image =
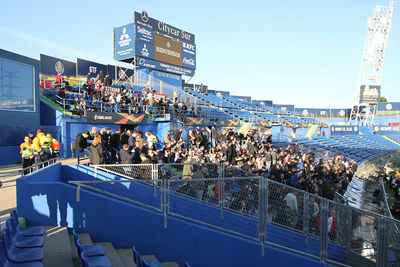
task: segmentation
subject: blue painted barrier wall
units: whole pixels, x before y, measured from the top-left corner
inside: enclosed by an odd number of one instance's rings
[[[321,262],[282,250],[266,246],[265,257],[261,257],[261,248],[258,243],[170,216],[168,216],[168,227],[164,230],[162,213],[145,208],[123,201],[83,189],[80,194],[80,202],[76,202],[76,187],[65,182],[69,180],[80,180],[93,179],[93,169],[86,167],[63,166],[57,164],[17,180],[17,202],[18,212],[32,225],[65,225],[78,229],[78,232],[89,232],[95,242],[110,241],[117,247],[131,247],[134,243],[142,254],[154,254],[162,261],[175,261],[183,265],[186,260],[194,266],[307,266],[322,266]],[[195,210],[207,217],[211,217],[210,212],[215,213],[205,205],[181,196],[174,196],[180,198],[178,203],[182,203],[190,210]],[[300,234],[281,228],[269,226],[268,236],[275,232],[276,240],[285,235],[291,243]],[[121,187],[118,189],[136,192],[140,191],[145,192],[144,185],[137,185],[130,188]],[[99,179],[117,179],[112,175],[106,174],[99,172]],[[312,245],[307,249],[314,250],[316,243],[312,240],[308,240]],[[236,214],[238,222],[245,220],[242,216]],[[332,256],[332,250],[339,251],[339,247],[332,248],[328,250]],[[154,195],[154,190],[149,188],[150,197]],[[236,215],[225,213],[229,216]]]

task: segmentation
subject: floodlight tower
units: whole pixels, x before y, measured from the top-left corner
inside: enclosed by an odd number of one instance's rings
[[[368,27],[368,31],[363,54],[353,106],[348,124],[369,126],[373,123],[377,104],[379,103],[380,89],[384,59],[388,39],[391,28],[393,11],[394,5],[394,1],[390,1],[389,6],[376,6],[375,5],[373,15],[367,19]]]

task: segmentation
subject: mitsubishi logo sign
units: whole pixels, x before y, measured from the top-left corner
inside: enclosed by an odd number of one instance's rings
[[[122,31],[122,36],[121,34],[120,40],[127,39],[129,39],[129,36],[126,32],[126,28],[124,27]]]

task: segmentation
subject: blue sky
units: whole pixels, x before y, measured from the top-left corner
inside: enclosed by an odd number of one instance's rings
[[[109,64],[113,64],[113,27],[128,23],[134,11],[146,10],[150,16],[159,20],[196,35],[197,55],[196,83],[207,84],[210,89],[227,90],[236,95],[249,95],[256,99],[271,100],[279,104],[294,104],[298,107],[348,107],[352,106],[367,30],[367,17],[372,15],[374,5],[388,5],[389,1],[369,0],[352,0],[318,1],[314,0],[214,1],[140,1],[36,1],[6,2],[2,4],[2,16],[0,16],[0,48],[38,59],[40,53],[75,61],[77,57]],[[400,101],[399,87],[400,83],[400,6],[396,3],[393,19],[392,29],[388,43],[382,82],[382,94],[390,101]]]

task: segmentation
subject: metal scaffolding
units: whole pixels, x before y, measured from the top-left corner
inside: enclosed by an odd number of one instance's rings
[[[349,124],[354,125],[361,125],[368,126],[373,124],[377,104],[379,103],[380,89],[384,60],[388,38],[391,29],[393,9],[394,9],[394,1],[390,1],[389,6],[376,6],[375,5],[373,15],[367,19],[368,27],[368,31],[364,50],[354,99],[354,103],[349,121]],[[364,97],[364,92],[370,93],[369,97]]]

